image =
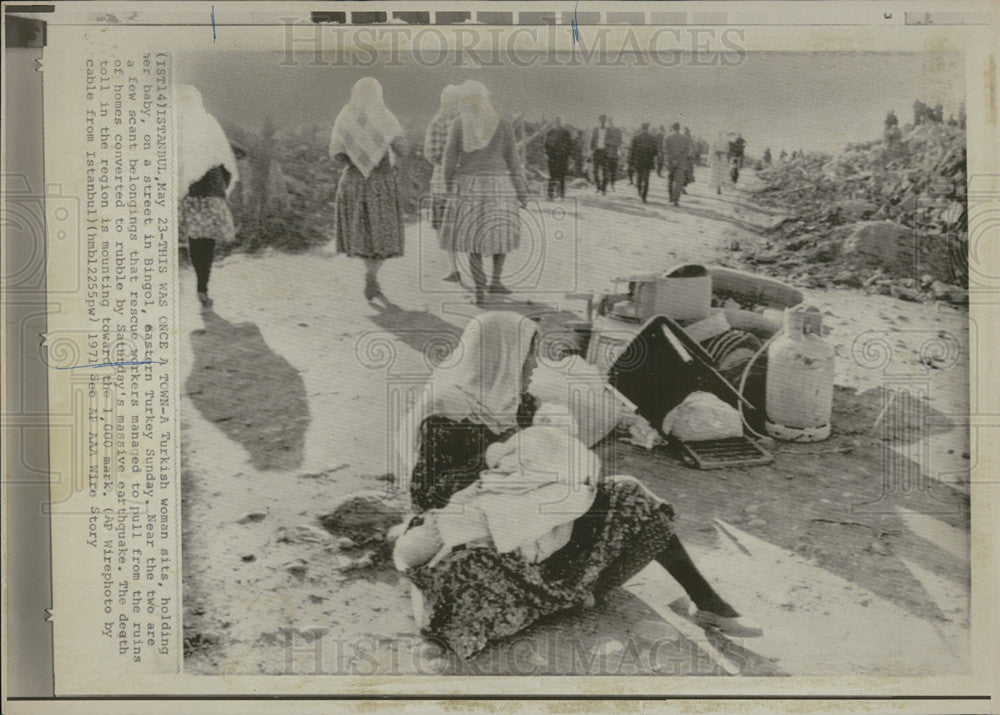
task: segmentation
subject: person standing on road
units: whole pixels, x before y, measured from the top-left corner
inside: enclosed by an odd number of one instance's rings
[[[747,143],[740,133],[734,141],[734,156],[737,160],[739,169],[742,170],[744,166],[745,148]]]
[[[728,178],[729,156],[729,145],[725,134],[720,131],[717,135],[713,143],[710,148],[709,162],[711,171],[710,176],[711,187],[716,189],[717,195],[721,195],[721,188]]]
[[[681,192],[686,194],[686,186],[694,182],[694,169],[697,158],[697,148],[693,139],[692,139],[689,127],[684,127],[684,135],[687,139],[689,144],[688,159],[686,163],[684,182]]]
[[[459,114],[458,105],[459,89],[457,85],[448,85],[442,90],[439,109],[426,129],[424,145],[424,157],[434,166],[430,184],[431,196],[431,214],[432,226],[438,234],[440,247],[448,253],[452,270],[443,280],[457,283],[460,279],[454,250],[451,245],[446,245],[441,229],[447,198],[442,165],[444,151],[451,126]]]
[[[660,142],[657,137],[649,133],[649,123],[643,123],[641,131],[632,139],[629,157],[629,164],[634,167],[636,178],[636,183],[638,194],[643,203],[647,203],[650,175],[655,166],[657,157],[660,153]]]
[[[632,160],[632,147],[635,139],[638,133],[634,133],[628,144],[628,149],[626,166],[629,185],[634,185],[635,181],[635,167]]]
[[[456,251],[468,253],[475,291],[475,304],[485,306],[487,288],[492,296],[512,293],[500,282],[506,253],[518,249],[520,241],[520,217],[517,206],[526,204],[527,188],[518,159],[513,129],[509,120],[500,116],[492,106],[487,88],[480,81],[470,80],[462,84],[459,103],[460,115],[453,125],[445,148],[443,168],[446,185],[455,196],[447,205],[443,227]],[[483,254],[493,255],[492,283],[487,287],[483,261]]]
[[[623,138],[621,129],[613,125],[613,123],[609,117],[606,139],[607,146],[608,168],[609,179],[612,191],[614,192],[617,175],[617,169],[619,161]]]
[[[681,134],[679,123],[673,123],[672,132],[664,141],[664,156],[668,174],[668,190],[671,203],[677,207],[679,201],[679,197],[685,181],[691,149],[691,142],[689,137]]]
[[[727,157],[730,169],[730,179],[733,184],[737,183],[740,171],[740,165],[739,146],[736,134],[731,132],[727,135],[728,141],[728,150]]]
[[[592,168],[596,190],[599,193],[605,194],[609,178],[610,161],[609,157],[607,117],[603,114],[598,117],[599,125],[592,130],[590,145],[590,149],[592,157]]]
[[[587,153],[584,149],[586,143],[583,129],[576,129],[573,134],[573,148],[572,155],[574,172],[574,176],[578,178],[587,178],[587,174],[585,166],[585,156]]]
[[[190,258],[196,274],[198,299],[203,307],[208,308],[214,303],[208,295],[208,284],[215,251],[216,242],[231,243],[235,240],[235,228],[227,197],[239,177],[236,160],[230,144],[218,121],[205,110],[200,92],[192,85],[179,85],[177,93],[178,167],[180,192],[182,197],[179,203],[179,242],[187,245]]]
[[[556,192],[561,199],[565,199],[565,182],[569,159],[573,151],[573,140],[571,134],[561,123],[561,118],[557,116],[554,121],[554,125],[547,133],[545,139],[545,149],[548,163],[549,177],[547,191],[548,199],[552,200]]]
[[[667,135],[665,126],[661,125],[655,136],[659,148],[655,163],[656,173],[658,177],[662,177],[662,171],[664,163],[664,143]]]
[[[337,187],[335,202],[335,225],[338,252],[363,259],[366,268],[364,296],[369,301],[383,295],[377,278],[380,267],[386,259],[403,255],[404,227],[402,206],[395,163],[396,157],[406,152],[407,144],[402,128],[394,114],[385,106],[381,84],[372,76],[356,81],[352,88],[349,101],[337,116],[331,135],[329,151],[331,158],[344,164]]]

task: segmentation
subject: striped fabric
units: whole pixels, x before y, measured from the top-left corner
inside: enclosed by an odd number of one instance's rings
[[[449,198],[440,235],[441,249],[464,253],[477,253],[486,255],[505,254],[517,249],[520,243],[520,220],[516,190],[509,175],[494,176],[484,175],[461,176],[457,177],[457,196]]]
[[[436,166],[441,164],[449,132],[452,124],[459,114],[458,109],[447,112],[437,114],[428,127],[425,134],[424,151],[425,158],[432,164]]]
[[[458,109],[443,113],[439,112],[429,125],[425,134],[424,151],[424,156],[434,167],[430,183],[430,191],[432,196],[440,196],[447,193],[443,172],[442,161],[451,125],[458,116]]]

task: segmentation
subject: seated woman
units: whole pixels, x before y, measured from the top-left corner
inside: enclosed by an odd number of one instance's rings
[[[472,485],[453,494],[445,508],[426,511],[421,515],[422,524],[408,529],[396,542],[393,555],[397,568],[404,572],[426,563],[434,564],[458,546],[480,544],[502,553],[517,552],[522,558],[535,563],[548,557],[568,543],[574,521],[588,511],[593,502],[600,473],[600,459],[581,442],[573,418],[543,404],[535,414],[532,426],[503,441],[492,442],[485,450],[486,469]]]
[[[472,656],[495,640],[516,633],[542,617],[570,607],[593,604],[595,597],[625,582],[655,559],[681,584],[697,606],[696,621],[731,635],[748,637],[762,634],[759,628],[745,620],[703,579],[673,531],[673,508],[631,477],[605,477],[597,483],[589,511],[573,521],[568,542],[549,556],[536,562],[517,551],[502,553],[482,537],[458,546],[440,557],[406,568],[406,574],[423,596],[424,634],[448,644],[461,658]],[[470,322],[461,338],[458,364],[439,371],[432,386],[433,399],[411,414],[401,435],[404,445],[402,474],[411,476],[409,488],[412,505],[418,516],[410,519],[408,530],[424,526],[419,513],[446,507],[453,495],[475,483],[489,466],[486,461],[486,448],[530,424],[538,402],[524,390],[536,365],[537,328],[531,320],[513,312],[487,312]]]

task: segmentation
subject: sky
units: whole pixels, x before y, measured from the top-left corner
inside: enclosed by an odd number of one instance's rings
[[[835,152],[850,142],[879,138],[887,110],[894,109],[901,123],[911,122],[913,100],[944,104],[946,119],[964,99],[965,72],[961,53],[748,53],[742,65],[731,67],[704,67],[681,61],[677,67],[513,66],[483,67],[420,66],[411,60],[400,66],[347,67],[341,66],[309,67],[307,54],[297,67],[281,67],[282,54],[267,52],[184,53],[176,58],[177,81],[194,84],[201,90],[207,110],[223,122],[258,130],[269,115],[279,127],[292,128],[316,124],[329,126],[348,98],[353,82],[369,74],[382,81],[386,104],[406,127],[423,127],[436,110],[443,85],[471,78],[480,79],[490,88],[496,108],[507,115],[520,114],[529,120],[559,116],[576,126],[595,126],[597,115],[607,113],[617,125],[631,129],[648,120],[654,127],[679,122],[698,136],[711,139],[720,130],[743,133],[751,156],[770,146],[773,151],[801,149]]]

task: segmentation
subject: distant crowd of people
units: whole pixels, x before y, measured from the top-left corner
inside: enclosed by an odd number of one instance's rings
[[[641,201],[647,203],[650,177],[654,171],[659,178],[666,173],[669,201],[676,206],[687,187],[694,179],[694,167],[701,163],[705,145],[693,139],[689,128],[674,122],[669,133],[664,125],[654,133],[647,121],[627,140],[622,129],[614,125],[610,117],[602,114],[586,138],[580,130],[575,134],[562,124],[560,117],[546,127],[545,150],[549,175],[547,194],[549,199],[565,197],[566,177],[572,174],[586,178],[600,195],[615,190],[621,168],[625,169],[629,184],[634,185]],[[735,182],[743,165],[746,142],[740,135],[730,134],[709,148],[709,159],[714,171],[716,161],[723,162],[722,171],[713,173],[730,177],[728,181]],[[715,184],[719,193],[724,182],[720,180]]]
[[[944,118],[944,106],[939,102],[932,107],[918,99],[913,103],[913,126],[932,123],[945,124],[955,127],[966,128],[966,112],[964,102],[960,105],[957,118],[954,113],[950,114],[946,122]],[[890,109],[885,117],[883,138],[887,143],[891,144],[900,139],[902,135],[899,125],[899,121],[894,110]]]

